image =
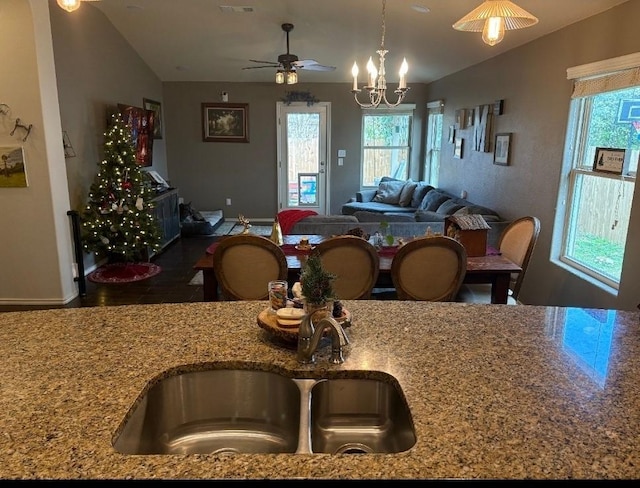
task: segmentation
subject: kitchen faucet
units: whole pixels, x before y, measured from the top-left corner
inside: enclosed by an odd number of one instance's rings
[[[300,324],[298,333],[297,358],[300,363],[307,364],[316,362],[314,356],[325,330],[328,330],[331,338],[331,356],[329,360],[330,363],[337,364],[344,362],[342,351],[344,346],[349,344],[349,340],[342,326],[332,316],[326,316],[322,318],[314,325],[312,318],[314,314],[313,312],[304,315]]]

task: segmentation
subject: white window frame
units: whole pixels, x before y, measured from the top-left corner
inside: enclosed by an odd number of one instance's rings
[[[364,128],[365,124],[365,117],[369,115],[383,115],[387,114],[400,115],[405,115],[409,116],[409,126],[407,146],[367,146],[366,149],[389,149],[387,150],[403,149],[407,149],[407,161],[406,176],[412,174],[410,170],[412,149],[412,136],[416,104],[401,104],[396,107],[363,108],[361,120],[361,148],[360,181],[360,186],[362,189],[369,188],[377,188],[377,185],[363,185],[364,175],[365,132]],[[390,175],[382,175],[385,176],[392,176]]]
[[[430,185],[437,188],[438,186],[442,144],[443,129],[444,100],[436,100],[427,103],[427,123],[426,146],[423,180],[427,181]],[[437,122],[439,117],[439,125]]]
[[[567,78],[574,81],[574,90],[570,106],[561,177],[551,249],[551,261],[575,275],[613,295],[617,295],[619,282],[580,264],[565,253],[570,244],[572,223],[574,211],[571,207],[576,189],[585,175],[603,178],[614,178],[623,182],[635,182],[637,170],[629,172],[629,160],[631,151],[627,151],[623,174],[617,175],[596,172],[586,166],[583,152],[585,147],[587,134],[581,131],[589,113],[592,97],[602,93],[640,86],[640,52],[629,55],[567,69]]]

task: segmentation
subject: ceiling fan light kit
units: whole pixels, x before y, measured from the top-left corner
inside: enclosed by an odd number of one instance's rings
[[[386,81],[385,58],[388,51],[384,48],[385,32],[386,0],[382,0],[382,32],[381,45],[380,49],[376,51],[379,56],[379,63],[377,68],[370,57],[366,65],[368,76],[368,81],[364,88],[368,93],[369,97],[368,102],[362,102],[358,99],[358,95],[362,90],[358,88],[358,76],[359,70],[356,62],[354,62],[351,73],[353,77],[353,87],[351,91],[357,104],[364,108],[374,108],[379,106],[383,102],[388,107],[394,107],[399,105],[403,100],[406,94],[409,89],[406,85],[406,74],[408,71],[408,62],[404,58],[399,71],[399,80],[398,87],[394,92],[397,96],[396,102],[389,102],[386,92],[387,88]]]
[[[249,61],[262,64],[262,66],[253,66],[241,68],[246,69],[267,68],[276,68],[275,83],[282,84],[292,85],[298,83],[298,70],[325,71],[332,71],[336,69],[334,66],[328,66],[322,65],[311,59],[299,60],[298,56],[289,52],[289,34],[294,28],[293,24],[285,23],[280,26],[286,34],[286,40],[287,52],[279,55],[277,62],[269,61],[262,61],[252,59]]]
[[[538,19],[528,12],[510,1],[502,0],[486,0],[485,2],[453,24],[453,28],[457,30],[471,32],[482,32],[482,40],[487,44],[492,46],[502,41],[506,30],[514,30],[529,27],[538,23]]]

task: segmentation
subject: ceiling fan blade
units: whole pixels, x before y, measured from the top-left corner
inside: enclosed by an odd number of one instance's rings
[[[267,61],[257,60],[251,59],[248,61],[263,64],[267,64],[276,65],[276,66],[280,64],[279,62]]]
[[[333,66],[322,65],[313,60],[309,59],[307,60],[300,60],[293,63],[298,69],[310,70],[319,71],[333,71],[337,68]]]
[[[246,70],[251,69],[266,68],[270,68],[274,69],[275,68],[279,68],[279,66],[277,65],[265,65],[263,66],[254,66],[244,67],[241,69]]]

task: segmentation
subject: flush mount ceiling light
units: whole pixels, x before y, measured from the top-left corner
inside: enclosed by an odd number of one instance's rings
[[[364,89],[368,91],[369,101],[363,103],[358,99],[358,95],[362,90],[358,89],[358,84],[357,79],[359,71],[355,61],[352,68],[353,83],[353,87],[351,91],[354,95],[355,100],[362,108],[374,108],[379,106],[382,102],[389,107],[395,107],[401,103],[409,89],[406,85],[406,81],[405,76],[408,70],[407,58],[403,59],[399,72],[399,82],[398,87],[394,92],[397,96],[396,102],[389,102],[386,93],[387,87],[386,83],[385,62],[385,56],[388,51],[384,47],[385,34],[386,0],[382,0],[382,36],[380,49],[376,51],[379,56],[379,63],[377,69],[370,57],[367,63],[368,81]]]
[[[81,3],[81,1],[100,1],[98,0],[57,0],[57,2],[58,6],[68,12],[72,12],[76,10],[80,7]]]
[[[453,24],[453,28],[457,30],[471,32],[482,32],[482,38],[485,43],[492,46],[500,42],[504,38],[505,30],[513,30],[520,29],[532,26],[538,23],[538,19],[531,14],[510,1],[494,0],[486,0],[485,2],[468,14]]]
[[[80,0],[57,0],[57,5],[68,12],[72,12],[76,10],[80,7]]]

